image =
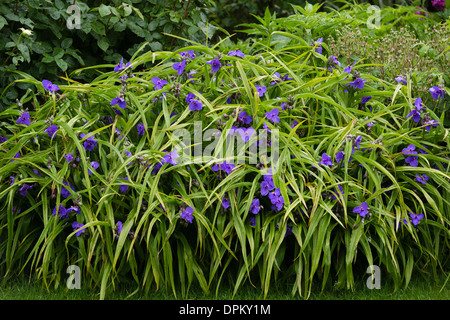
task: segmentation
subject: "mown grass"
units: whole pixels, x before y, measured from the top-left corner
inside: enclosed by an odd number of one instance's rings
[[[370,289],[366,287],[366,278],[356,279],[354,290],[342,290],[331,287],[321,293],[320,286],[313,286],[309,300],[450,300],[450,281],[442,274],[436,279],[430,276],[422,275],[413,278],[408,287],[396,290],[390,281],[386,279],[381,281],[380,289]],[[112,292],[107,296],[107,300],[260,300],[265,299],[260,291],[249,285],[244,285],[234,297],[232,286],[224,287],[216,296],[212,294],[206,294],[199,286],[194,286],[186,298],[175,297],[172,291],[161,290],[145,294],[140,292],[133,294],[135,288],[131,286],[123,286]],[[26,279],[23,277],[5,286],[0,286],[0,300],[99,300],[98,290],[92,290],[85,288],[70,290],[62,286],[57,289],[47,290],[39,281]],[[268,293],[266,300],[304,300],[297,295],[290,295],[291,287],[286,285],[279,285],[275,284]]]

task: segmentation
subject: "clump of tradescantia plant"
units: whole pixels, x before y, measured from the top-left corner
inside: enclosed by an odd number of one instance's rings
[[[36,86],[38,93],[30,91],[15,104],[0,114],[0,269],[5,281],[17,272],[33,272],[48,285],[61,285],[68,265],[76,264],[82,269],[84,286],[99,288],[101,298],[118,283],[133,281],[138,289],[168,287],[185,298],[192,283],[197,282],[205,292],[218,292],[222,285],[233,285],[235,294],[244,282],[259,285],[265,297],[276,279],[292,284],[292,292],[308,297],[313,281],[321,281],[323,289],[335,281],[341,287],[353,288],[355,275],[354,265],[378,265],[386,270],[396,285],[407,284],[414,273],[428,267],[438,273],[448,262],[450,198],[448,129],[443,125],[443,114],[435,113],[432,103],[446,97],[448,88],[436,86],[419,96],[413,96],[407,81],[384,82],[359,70],[359,63],[344,65],[322,48],[323,40],[312,45],[296,46],[276,50],[261,44],[233,46],[227,40],[211,46],[195,44],[173,52],[139,52],[126,63],[98,66],[99,76],[90,83],[77,83],[68,78],[56,84],[21,73],[22,81]],[[230,139],[245,148],[239,154],[224,154],[235,146],[226,143]]]

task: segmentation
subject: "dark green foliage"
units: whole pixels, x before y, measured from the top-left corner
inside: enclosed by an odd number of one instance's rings
[[[79,68],[108,63],[114,63],[122,57],[129,58],[145,43],[145,50],[157,51],[174,49],[187,43],[173,37],[164,36],[164,32],[202,42],[206,39],[206,33],[210,39],[218,28],[208,25],[206,12],[207,6],[213,5],[211,0],[182,1],[176,0],[167,1],[157,0],[148,1],[136,0],[112,1],[107,2],[95,0],[74,1],[81,11],[79,28],[68,29],[67,22],[76,23],[72,18],[77,11],[67,9],[73,4],[62,0],[51,1],[39,0],[20,0],[0,3],[0,88],[2,88],[0,103],[0,111],[17,98],[21,96],[29,86],[23,83],[3,91],[17,76],[12,70],[24,71],[38,79],[48,79],[53,81]],[[90,81],[96,74],[96,70],[87,70],[82,77],[72,74],[71,79],[77,81]],[[21,28],[32,31],[31,35],[24,34]]]

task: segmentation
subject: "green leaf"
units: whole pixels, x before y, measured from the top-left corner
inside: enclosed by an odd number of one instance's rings
[[[61,43],[61,48],[63,49],[67,49],[71,46],[73,42],[72,38],[65,38]]]
[[[103,37],[97,40],[98,47],[99,46],[105,53],[109,47],[109,43],[108,39],[109,38]]]
[[[109,6],[107,6],[103,4],[102,4],[98,7],[98,11],[101,17],[103,17],[111,14],[111,7]]]
[[[92,30],[94,30],[97,34],[105,36],[105,28],[104,24],[99,21],[95,20],[93,22],[92,20],[91,26]]]
[[[0,30],[6,25],[8,24],[7,20],[1,15],[0,16]]]
[[[58,66],[62,71],[66,71],[68,67],[68,65],[65,60],[58,58],[60,59],[55,59],[55,61]]]

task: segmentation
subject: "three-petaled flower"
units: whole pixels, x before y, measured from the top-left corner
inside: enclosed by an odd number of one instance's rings
[[[201,102],[197,100],[191,99],[189,105],[189,110],[191,111],[195,111],[202,110],[203,106],[202,102]]]
[[[323,43],[323,37],[322,37],[318,39],[314,42],[314,45],[318,45],[316,49],[316,52],[320,54],[322,54],[322,50],[323,52],[322,48],[321,43]]]
[[[192,223],[193,219],[193,214],[194,210],[193,208],[189,206],[181,213],[180,217],[190,223]]]
[[[92,151],[95,147],[97,145],[97,141],[94,140],[94,136],[91,136],[84,140],[83,144],[84,148],[88,151]],[[81,133],[80,136],[83,139],[86,135],[87,134]]]
[[[318,164],[326,166],[326,165],[330,166],[334,165],[333,164],[331,157],[330,157],[325,153],[323,153],[322,156],[322,160],[318,162]]]
[[[267,91],[267,88],[265,86],[255,85],[255,87],[258,93],[259,97],[263,97],[265,92]]]
[[[401,75],[395,78],[395,79],[398,83],[402,83],[404,85],[408,84],[407,83],[406,78],[403,76]]]
[[[355,89],[363,89],[364,87],[364,82],[366,81],[365,79],[357,78],[358,79],[353,80],[355,81],[349,82],[349,85],[353,87]]]
[[[127,104],[124,98],[118,96],[118,97],[115,98],[111,100],[110,105],[117,105],[115,104],[119,105],[120,108],[125,109]]]
[[[183,73],[187,62],[185,61],[187,60],[182,60],[184,61],[174,63],[172,67],[176,70],[178,75],[182,75],[182,73]]]
[[[84,231],[85,233],[85,229],[84,224],[82,224],[76,221],[75,220],[72,224],[72,227],[75,231],[76,229],[76,236],[79,237]]]
[[[15,122],[18,124],[23,124],[29,126],[31,124],[30,121],[30,114],[27,112],[23,112],[25,113],[22,113],[18,120]]]
[[[24,184],[19,190],[20,194],[24,197],[27,195],[28,191],[28,189],[32,189],[33,187],[32,185]]]
[[[54,92],[60,90],[59,86],[55,84],[48,80],[44,80],[43,79],[42,84],[45,90],[47,90],[51,92]]]
[[[253,199],[249,210],[254,214],[258,214],[258,211],[259,213],[261,207],[260,204],[260,200],[258,199]]]
[[[438,87],[436,86],[432,86],[434,87],[429,88],[429,92],[430,92],[434,100],[435,99],[444,98],[444,91]]]
[[[228,53],[228,56],[234,56],[244,58],[245,56],[245,54],[239,50],[237,49],[235,50],[233,50]]]
[[[217,59],[213,59],[211,60],[206,62],[208,65],[209,63],[213,72],[214,73],[218,72],[220,70],[221,66],[221,62]]]
[[[429,178],[430,177],[425,174],[420,175],[416,174],[416,181],[423,184],[426,184],[429,179]]]
[[[58,130],[59,129],[57,125],[53,124],[51,126],[44,130],[45,134],[46,132],[50,138],[53,139],[56,134],[56,133]]]
[[[405,162],[409,164],[409,165],[413,167],[417,167],[418,163],[418,156],[413,156],[413,154],[417,154],[417,152],[413,150],[415,150],[415,145],[411,144],[408,147],[403,149],[402,152],[405,155],[409,155],[407,156],[409,157],[405,158]]]
[[[161,79],[158,77],[152,77],[152,81],[154,85],[154,90],[158,90],[162,89],[164,85],[168,83],[168,81]]]
[[[368,204],[366,202],[362,202],[360,206],[355,207],[353,210],[354,213],[359,213],[360,216],[364,218],[366,217],[366,216],[369,212]]]
[[[212,166],[211,169],[216,172],[220,170],[220,171],[224,171],[228,174],[231,174],[234,169],[235,169],[235,165],[226,161],[225,161],[221,163],[217,163]]]
[[[123,58],[122,58],[119,63],[119,64],[114,67],[114,70],[115,72],[119,72],[129,67],[133,68],[131,66],[131,62],[128,62],[124,67],[123,62]]]
[[[271,112],[266,112],[265,115],[268,119],[274,123],[279,123],[280,120],[278,116],[279,112],[279,109],[277,108],[275,108],[270,111]]]

